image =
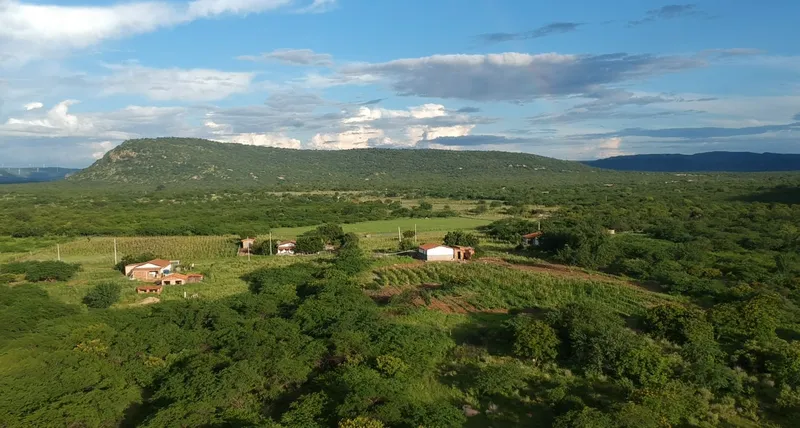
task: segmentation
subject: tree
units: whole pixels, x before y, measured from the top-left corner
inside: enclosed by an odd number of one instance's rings
[[[413,240],[405,238],[400,241],[399,246],[399,250],[402,251],[410,251],[415,250],[418,248],[418,244],[413,241]]]
[[[416,232],[413,230],[404,230],[406,231],[402,231],[402,237],[407,239],[411,239],[415,237],[416,236]]]
[[[513,350],[515,355],[519,357],[533,360],[538,363],[550,361],[555,359],[560,341],[554,329],[544,322],[539,320],[535,320],[528,317],[522,317],[515,320],[512,324],[514,336]]]
[[[463,246],[474,247],[479,244],[479,239],[477,235],[458,230],[460,231],[452,231],[447,233],[444,238],[444,244],[450,246]]]
[[[115,269],[123,273],[125,272],[125,266],[132,264],[143,263],[150,260],[158,259],[159,257],[153,253],[147,252],[148,253],[134,254],[124,255],[120,260],[115,266]]]
[[[308,254],[314,254],[324,250],[325,246],[324,240],[314,231],[303,234],[297,237],[296,242],[295,251],[299,253]]]
[[[356,245],[348,245],[340,249],[337,254],[333,264],[335,268],[340,270],[351,276],[356,274],[368,268],[370,264],[370,260],[367,257],[362,249]]]
[[[92,308],[103,309],[108,308],[118,301],[121,293],[121,288],[119,284],[113,283],[100,283],[89,291],[83,300],[86,305]]]
[[[348,232],[342,236],[342,245],[343,247],[352,246],[358,246],[360,241],[360,239],[356,233],[352,232]]]
[[[344,233],[343,229],[340,224],[329,223],[321,225],[316,228],[316,235],[323,239],[323,243],[328,244],[341,245]]]

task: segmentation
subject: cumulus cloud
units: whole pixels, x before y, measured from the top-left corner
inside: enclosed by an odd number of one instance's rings
[[[163,69],[150,68],[135,64],[107,65],[114,73],[103,79],[104,93],[109,94],[143,94],[151,99],[158,100],[211,101],[225,98],[233,94],[247,92],[250,87],[254,74],[245,72],[228,72],[210,69],[181,69],[177,68]]]
[[[702,66],[706,63],[697,58],[674,56],[632,55],[623,53],[600,55],[585,55],[504,53],[483,55],[437,55],[428,57],[403,59],[383,63],[350,65],[342,69],[342,75],[352,78],[380,79],[388,84],[400,95],[443,98],[454,98],[478,101],[512,101],[523,102],[543,97],[573,95],[594,91],[606,84],[618,83]]]
[[[311,140],[308,147],[318,149],[345,149],[375,147],[426,147],[426,142],[440,137],[469,135],[476,125],[475,120],[461,114],[453,114],[440,104],[426,104],[402,110],[395,110],[378,108],[360,107],[357,112],[341,119],[338,132],[317,133]]]
[[[39,109],[44,107],[43,103],[39,102],[30,102],[32,103],[28,103],[23,106],[25,110],[29,111]]]
[[[152,136],[175,135],[187,129],[183,123],[185,109],[178,107],[152,107],[130,106],[112,112],[75,114],[70,111],[70,107],[78,103],[74,100],[64,100],[47,111],[33,110],[21,117],[12,117],[0,126],[0,136],[6,136],[22,138],[58,138],[73,137],[120,140],[142,136]]]
[[[99,142],[94,142],[84,144],[92,149],[92,158],[96,160],[101,159],[105,154],[105,153],[114,148],[117,144],[110,141],[103,141]]]
[[[73,136],[90,136],[95,134],[95,130],[92,123],[69,113],[69,107],[77,103],[77,101],[71,100],[67,100],[61,102],[48,111],[45,117],[20,119],[16,118],[9,118],[4,125],[0,126],[0,133],[7,135],[27,136],[34,135],[39,135],[56,137]]]
[[[333,65],[333,57],[329,54],[316,53],[310,49],[279,49],[256,56],[248,55],[236,57],[240,60],[251,61],[275,61],[289,65],[306,66],[313,66],[328,67]]]
[[[301,149],[301,141],[297,139],[288,137],[282,134],[273,134],[267,133],[263,134],[251,133],[232,135],[228,141],[232,143],[259,146],[296,149]]]
[[[481,34],[477,37],[483,41],[489,43],[494,43],[518,40],[536,39],[555,34],[566,33],[575,31],[583,24],[572,22],[554,22],[532,30],[523,32],[509,33],[505,32]]]

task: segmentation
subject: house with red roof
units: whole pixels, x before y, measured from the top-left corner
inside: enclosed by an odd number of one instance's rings
[[[125,266],[125,274],[130,280],[151,281],[155,281],[167,275],[173,271],[173,265],[171,261],[162,259],[155,259],[143,263],[131,264]]]

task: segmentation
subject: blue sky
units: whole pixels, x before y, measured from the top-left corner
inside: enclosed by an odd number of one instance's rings
[[[716,150],[800,153],[800,32],[796,24],[800,1],[711,0],[688,3],[582,0],[547,2],[488,0],[383,1],[365,0],[290,0],[34,1],[0,0],[0,163],[6,166],[51,165],[84,167],[126,139],[163,136],[199,137],[230,143],[325,150],[378,147],[521,151],[567,159],[587,159],[635,153],[693,153]]]

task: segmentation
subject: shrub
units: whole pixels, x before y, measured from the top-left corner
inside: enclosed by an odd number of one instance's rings
[[[113,283],[101,283],[89,291],[83,300],[86,305],[92,308],[103,309],[108,308],[119,300],[121,289],[120,285]]]

